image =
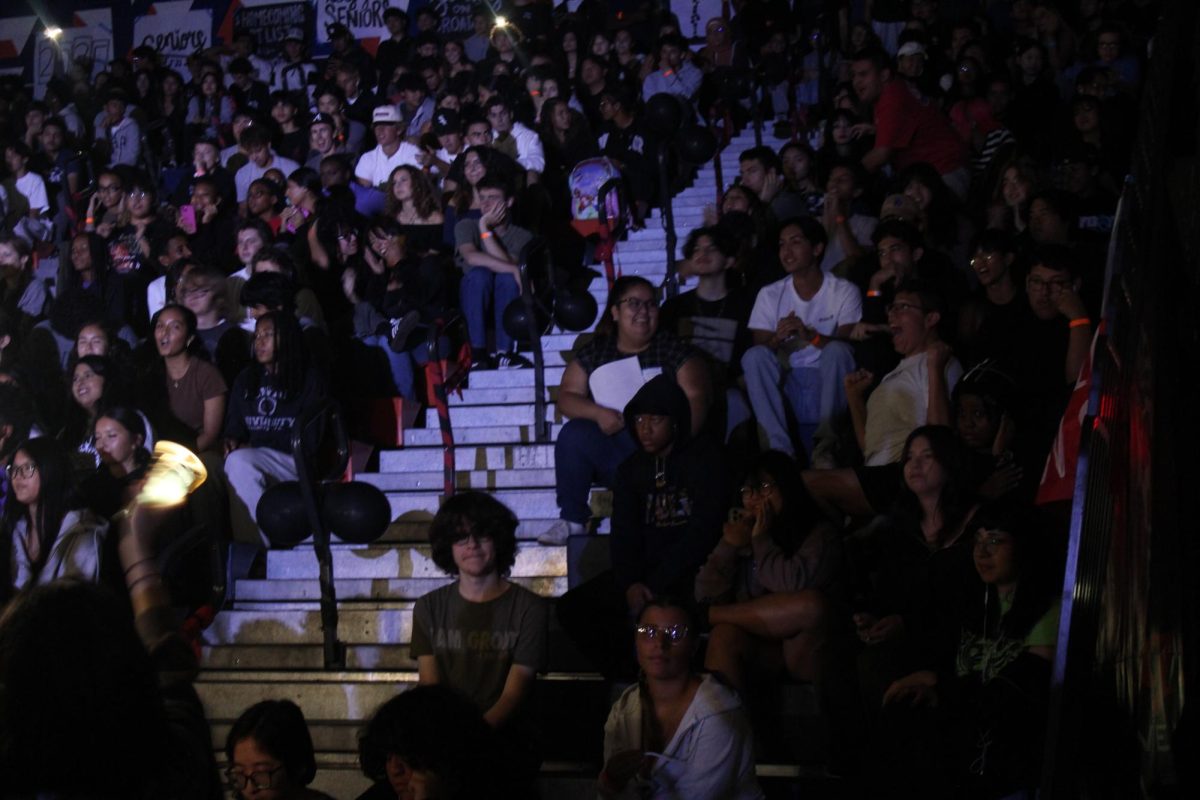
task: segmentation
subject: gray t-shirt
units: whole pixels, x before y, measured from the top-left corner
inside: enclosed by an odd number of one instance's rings
[[[544,669],[547,640],[547,604],[543,598],[518,585],[510,584],[508,590],[494,600],[482,603],[471,602],[462,598],[456,582],[420,597],[414,606],[411,651],[413,659],[426,655],[434,655],[442,682],[464,693],[484,712],[491,707],[501,695],[510,667],[517,663],[538,670]]]
[[[516,264],[521,264],[526,249],[534,237],[527,229],[509,224],[505,230],[496,234],[509,257]],[[465,273],[471,269],[456,249],[463,244],[473,244],[479,251],[486,252],[479,234],[479,219],[462,219],[455,226],[455,263]]]

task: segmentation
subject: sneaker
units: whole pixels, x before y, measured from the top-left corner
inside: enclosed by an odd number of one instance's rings
[[[537,540],[541,545],[556,546],[565,545],[570,536],[584,535],[587,531],[587,526],[583,524],[560,519],[555,522],[540,535]]]
[[[528,359],[518,353],[512,352],[498,352],[492,355],[492,359],[497,369],[508,369],[533,368],[533,363]]]
[[[470,369],[472,372],[482,370],[491,370],[497,368],[492,356],[485,352],[481,352],[473,355]]]
[[[389,344],[392,351],[398,353],[407,351],[406,342],[421,320],[419,311],[414,310],[407,313],[401,318],[391,320],[391,328],[389,338]]]

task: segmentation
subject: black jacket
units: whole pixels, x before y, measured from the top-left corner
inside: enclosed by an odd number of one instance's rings
[[[667,456],[654,456],[640,449],[619,467],[614,490],[611,550],[616,582],[623,590],[635,582],[645,583],[655,593],[668,593],[681,597],[691,597],[695,575],[720,537],[728,504],[725,462],[719,444],[703,434],[690,438],[690,410],[684,390],[663,374],[644,385],[624,409],[626,424],[636,441],[635,419],[638,414],[653,413],[672,417],[677,433]]]

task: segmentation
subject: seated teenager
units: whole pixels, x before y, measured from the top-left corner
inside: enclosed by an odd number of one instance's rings
[[[461,693],[447,686],[431,685],[407,689],[383,704],[368,721],[359,739],[359,761],[363,774],[374,783],[358,800],[401,800],[418,796],[456,798],[487,797],[510,798],[508,766],[500,757],[494,735],[475,705]]]
[[[979,355],[997,360],[997,365],[1013,376],[1025,393],[1025,401],[1029,407],[1041,411],[1030,419],[1035,445],[1043,453],[1048,450],[1072,387],[1087,356],[1094,328],[1081,295],[1083,287],[1078,256],[1066,245],[1043,245],[1030,252],[1025,286],[1028,308],[1007,330],[989,329],[979,342]]]
[[[723,455],[715,441],[703,433],[693,437],[688,400],[682,388],[665,375],[659,375],[644,385],[625,407],[623,417],[628,435],[637,442],[638,449],[618,467],[614,484],[611,544],[612,569],[565,594],[558,603],[558,615],[563,628],[594,665],[607,676],[615,680],[632,675],[633,667],[628,646],[628,624],[652,595],[667,593],[691,597],[693,578],[717,539],[726,508],[727,481]]]
[[[455,227],[455,241],[458,264],[463,271],[460,297],[476,368],[530,366],[529,362],[514,351],[515,344],[503,325],[504,313],[510,303],[520,297],[523,283],[521,268],[533,235],[529,230],[513,224],[511,214],[514,197],[509,182],[487,175],[475,185],[482,213],[478,220],[463,219]],[[488,346],[488,327],[492,329],[493,349]]]
[[[978,797],[1012,797],[1035,792],[1040,780],[1052,663],[1058,638],[1059,602],[1062,580],[1062,551],[1057,538],[1026,505],[1009,503],[985,507],[972,521],[967,544],[973,551],[975,590],[967,597],[943,597],[940,602],[951,609],[938,634],[923,651],[924,667],[892,681],[884,695],[884,708],[875,746],[869,755],[878,775],[887,775],[887,792],[911,791],[934,797],[951,785]]]
[[[711,401],[708,373],[703,357],[667,332],[659,330],[659,310],[653,286],[643,278],[626,275],[615,282],[597,330],[597,337],[579,349],[563,374],[556,409],[568,419],[555,443],[556,491],[561,520],[538,539],[545,544],[564,544],[569,536],[585,534],[591,513],[587,498],[593,481],[612,487],[618,465],[638,447],[628,432],[622,411],[639,387],[658,374],[666,374],[682,387],[689,400],[692,434],[703,428]]]
[[[862,368],[846,376],[846,389],[857,442],[863,455],[863,467],[805,471],[804,484],[823,507],[835,507],[842,513],[857,515],[887,508],[895,482],[893,477],[867,468],[895,463],[901,459],[908,434],[924,424],[950,425],[950,394],[963,370],[937,331],[944,303],[934,289],[914,278],[900,285],[887,311],[894,349],[901,357],[900,363],[881,380],[868,399],[866,395],[876,377]]]
[[[602,798],[671,797],[704,800],[747,800],[764,797],[755,777],[752,731],[738,695],[712,675],[700,675],[692,665],[699,639],[696,622],[684,604],[664,598],[651,598],[637,616],[635,634],[637,658],[641,671],[639,680],[624,691],[613,706],[605,725],[604,766],[597,784]]]
[[[823,272],[820,265],[826,242],[824,229],[812,218],[797,218],[782,223],[779,234],[779,257],[787,276],[760,289],[748,323],[755,343],[741,358],[750,404],[771,448],[795,456],[796,450],[784,411],[784,399],[790,404],[800,429],[800,438],[809,460],[831,465],[831,456],[813,453],[819,438],[823,450],[828,450],[835,417],[846,408],[844,379],[854,368],[854,354],[848,342],[838,340],[847,336],[862,317],[862,300],[857,288],[847,280]]]
[[[708,606],[708,623],[712,626],[704,667],[721,675],[742,694],[751,687],[751,675],[771,680],[782,674],[798,680],[814,680],[816,651],[824,641],[830,613],[830,595],[841,568],[841,548],[836,528],[826,520],[803,487],[798,466],[787,455],[769,450],[751,467],[741,491],[742,509],[723,525],[722,537],[695,578],[695,599]]]
[[[420,685],[446,685],[466,694],[483,714],[484,721],[503,734],[501,741],[513,770],[531,782],[540,763],[529,729],[529,697],[538,671],[544,668],[547,642],[547,611],[544,599],[507,579],[515,559],[517,518],[509,509],[489,495],[478,492],[456,494],[444,502],[431,524],[430,539],[435,563],[456,581],[418,598],[413,611],[411,654],[417,662]]]
[[[307,787],[315,777],[317,769],[312,739],[303,713],[297,705],[289,700],[264,700],[245,710],[233,724],[226,738],[225,753],[228,765],[225,776],[229,786],[241,800],[253,800],[267,795],[277,800],[330,800],[329,796]]]
[[[325,383],[317,369],[310,364],[299,323],[293,315],[272,311],[258,317],[254,337],[254,362],[239,375],[230,392],[224,427],[225,474],[233,491],[230,500],[234,540],[247,543],[269,545],[257,527],[256,516],[258,502],[268,487],[280,481],[297,479],[291,445],[292,429],[297,417],[316,404],[325,393]]]
[[[217,366],[227,384],[231,384],[249,360],[250,336],[228,317],[228,296],[227,279],[215,268],[198,266],[188,271],[181,279],[175,293],[181,304],[193,312],[197,319],[197,334],[211,362]]]
[[[88,507],[104,519],[109,519],[121,509],[129,499],[128,494],[145,475],[150,459],[144,420],[140,413],[129,406],[116,405],[105,408],[96,419],[93,428],[93,442],[99,457],[99,466],[80,483],[80,495]]]
[[[730,232],[716,226],[696,228],[688,236],[682,249],[686,261],[680,266],[680,276],[693,275],[700,279],[697,287],[664,302],[660,314],[660,326],[706,355],[714,385],[713,395],[720,408],[714,409],[714,418],[725,425],[720,432],[727,440],[732,429],[749,418],[746,398],[736,384],[741,371],[741,357],[752,342],[747,325],[755,296],[745,288],[735,267],[741,244]]]
[[[0,529],[0,606],[5,605],[20,589],[61,579],[75,579],[94,582],[100,577],[102,547],[109,525],[85,508],[75,508],[73,471],[66,450],[52,439],[40,437],[28,440],[17,447],[7,465],[8,486]]]

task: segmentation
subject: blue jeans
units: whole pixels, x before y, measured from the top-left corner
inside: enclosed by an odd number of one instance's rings
[[[762,344],[748,349],[741,360],[751,406],[758,422],[766,434],[770,448],[795,456],[795,448],[788,431],[783,402],[786,398],[800,426],[801,439],[807,453],[811,454],[815,429],[829,426],[834,416],[846,408],[847,404],[843,380],[855,367],[852,347],[845,342],[831,341],[823,347],[817,366],[791,370],[783,366],[775,352]]]
[[[428,353],[424,344],[403,352],[397,353],[391,349],[388,335],[377,334],[360,338],[364,344],[382,351],[388,361],[392,379],[397,395],[408,400],[417,400],[415,373],[415,368],[428,362]]]
[[[510,275],[501,275],[485,267],[475,267],[468,270],[460,284],[460,301],[467,324],[471,348],[478,352],[487,352],[487,323],[489,302],[491,306],[495,332],[495,350],[499,352],[510,350],[512,339],[505,330],[503,323],[504,312],[510,303],[520,296],[520,288],[516,280]]]
[[[571,419],[564,425],[555,443],[556,495],[561,518],[570,522],[586,524],[591,517],[589,494],[593,481],[610,488],[614,485],[616,468],[637,449],[637,444],[626,428],[612,435],[605,435],[594,421],[583,419]]]

